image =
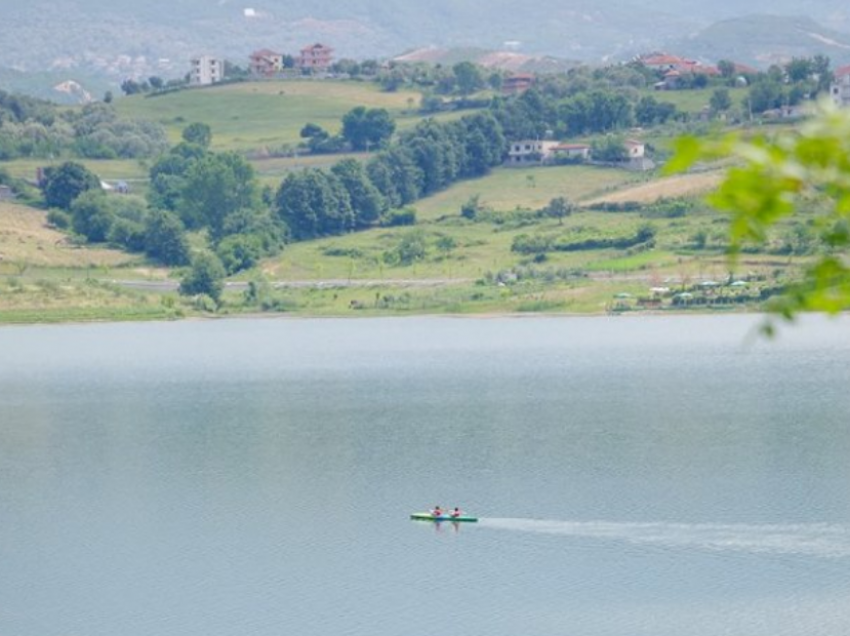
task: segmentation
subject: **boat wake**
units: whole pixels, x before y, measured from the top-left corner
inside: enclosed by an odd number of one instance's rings
[[[760,525],[738,524],[693,524],[658,522],[623,522],[541,520],[517,518],[482,518],[478,525],[500,530],[626,542],[646,546],[652,545],[667,548],[685,548],[729,552],[764,553],[809,556],[824,558],[850,558],[850,526],[831,524],[780,524]]]

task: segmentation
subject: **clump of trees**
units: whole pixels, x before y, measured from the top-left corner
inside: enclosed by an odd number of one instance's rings
[[[342,117],[342,129],[339,135],[332,136],[322,127],[314,123],[307,123],[300,132],[300,136],[304,139],[309,150],[316,154],[340,152],[346,150],[363,151],[376,150],[387,146],[396,128],[395,122],[388,111],[382,108],[374,108],[368,109],[362,105],[352,109]]]
[[[184,141],[174,147],[151,167],[150,176],[149,204],[152,208],[172,213],[188,230],[204,230],[212,248],[229,274],[253,266],[259,259],[279,252],[283,247],[287,228],[268,210],[269,198],[264,198],[252,166],[245,158],[234,152],[215,153],[207,150],[212,136],[209,129],[202,124],[192,124],[183,131]]]
[[[343,160],[330,170],[312,169],[288,175],[279,188],[274,200],[276,215],[285,223],[295,240],[338,234],[375,225],[390,210],[401,208],[423,197],[445,188],[460,179],[481,176],[500,163],[505,149],[505,139],[498,121],[488,113],[479,113],[446,124],[427,120],[399,136],[398,140],[377,153],[365,165],[353,160]]]
[[[0,161],[25,157],[54,158],[62,155],[101,159],[153,157],[169,147],[163,127],[150,121],[120,119],[112,105],[105,103],[88,104],[79,110],[62,110],[48,102],[18,95],[12,95],[0,90]]]
[[[742,105],[745,111],[752,114],[760,114],[771,110],[798,105],[804,101],[815,97],[819,94],[827,92],[834,77],[830,67],[830,59],[820,54],[810,58],[794,58],[783,66],[773,65],[765,72],[749,76],[750,87]]]

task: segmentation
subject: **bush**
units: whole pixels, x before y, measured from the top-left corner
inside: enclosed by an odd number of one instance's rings
[[[386,214],[385,214],[380,223],[381,227],[410,226],[415,225],[416,221],[416,211],[412,208],[404,208],[399,210],[393,210]]]
[[[263,257],[263,246],[260,238],[254,235],[246,234],[236,234],[224,238],[218,245],[216,252],[228,274],[233,274],[239,271],[253,267]]]
[[[107,235],[107,239],[109,243],[119,246],[131,252],[143,252],[145,248],[145,243],[146,235],[145,226],[141,223],[124,218],[118,218],[113,223]]]
[[[216,255],[208,252],[202,252],[193,258],[191,268],[181,280],[179,291],[181,295],[192,295],[205,294],[218,303],[223,289],[223,280],[226,274],[224,267]]]
[[[384,253],[384,261],[390,264],[409,265],[416,261],[423,260],[427,252],[427,247],[424,236],[421,231],[413,231],[403,237],[394,250]]]
[[[70,213],[58,208],[52,208],[47,215],[47,220],[50,225],[58,229],[66,230],[71,227],[72,219]]]
[[[546,236],[532,236],[525,234],[515,236],[512,242],[511,251],[523,254],[540,254],[553,250],[553,241],[552,237]]]
[[[623,202],[605,202],[595,203],[588,206],[588,209],[595,211],[616,212],[630,212],[639,210],[643,207],[638,201],[625,201]]]
[[[511,250],[521,254],[544,254],[550,251],[558,251],[565,252],[601,249],[626,249],[639,245],[654,246],[655,228],[649,225],[642,225],[633,236],[590,238],[578,241],[568,242],[556,239],[552,236],[531,236],[523,234],[515,237],[512,243]]]

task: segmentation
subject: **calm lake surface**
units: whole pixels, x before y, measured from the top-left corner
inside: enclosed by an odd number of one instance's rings
[[[850,320],[808,319],[770,343],[752,336],[757,316],[684,317],[306,320],[257,320],[1,328],[0,333],[0,635],[20,636],[407,636],[434,629],[473,636],[762,636],[850,634]],[[408,514],[440,503],[481,516],[481,523],[455,528],[408,521]]]

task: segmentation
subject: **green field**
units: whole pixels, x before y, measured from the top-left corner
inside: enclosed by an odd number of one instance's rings
[[[673,90],[656,91],[651,88],[643,91],[643,95],[650,96],[661,102],[669,102],[674,104],[678,110],[692,114],[697,114],[708,108],[712,94],[718,87],[710,87],[701,89]],[[749,90],[744,87],[729,87],[728,89],[733,107],[740,107]]]
[[[499,211],[510,211],[519,208],[536,209],[544,207],[553,198],[562,196],[575,203],[622,189],[625,185],[642,183],[648,179],[647,175],[622,170],[587,166],[554,166],[529,168],[498,168],[484,178],[459,182],[448,189],[413,204],[417,211],[417,218],[421,220],[431,220],[447,214],[458,214],[463,203],[476,195],[483,206]]]
[[[132,96],[116,100],[116,105],[122,116],[156,121],[165,126],[172,142],[178,142],[182,131],[188,123],[203,122],[213,129],[213,150],[247,150],[275,152],[284,147],[295,147],[301,140],[299,132],[307,122],[317,123],[334,135],[341,129],[341,117],[353,107],[385,108],[395,117],[400,130],[422,119],[416,112],[422,95],[413,91],[383,92],[373,83],[346,81],[279,80],[241,83],[198,89],[189,89],[159,96]]]

